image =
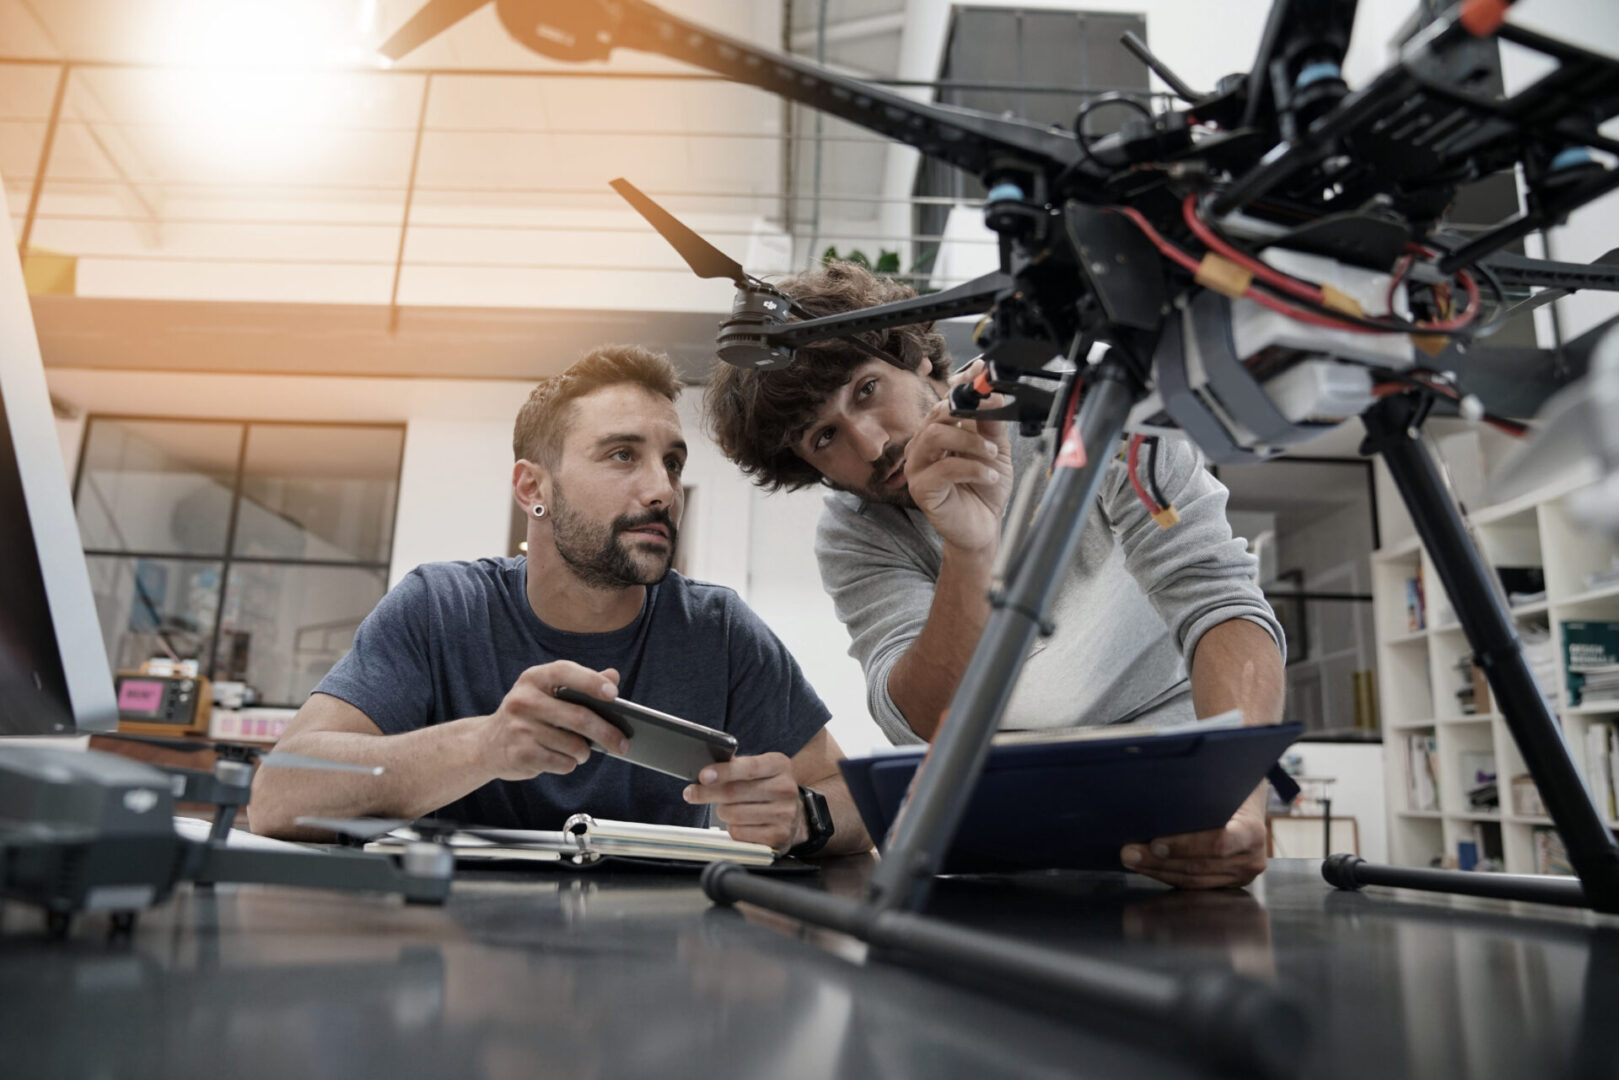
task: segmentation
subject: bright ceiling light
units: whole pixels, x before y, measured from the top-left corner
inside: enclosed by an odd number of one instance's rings
[[[376,0],[184,0],[152,9],[145,52],[167,68],[156,77],[151,108],[175,136],[177,150],[210,171],[243,174],[303,170],[341,141],[343,129],[358,124],[366,106],[363,78],[333,70],[374,64]]]

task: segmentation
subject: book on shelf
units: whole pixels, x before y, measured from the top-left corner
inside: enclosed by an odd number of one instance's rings
[[[1512,809],[1515,814],[1521,817],[1546,817],[1547,813],[1543,800],[1533,779],[1528,773],[1513,777],[1510,784]]]
[[[1563,621],[1562,626],[1568,703],[1573,706],[1586,706],[1612,703],[1619,706],[1619,621]]]
[[[1537,683],[1546,699],[1555,705],[1558,700],[1562,674],[1555,641],[1547,624],[1537,621],[1523,625],[1518,628],[1525,658]]]
[[[1586,779],[1591,796],[1600,813],[1609,820],[1619,817],[1619,804],[1616,800],[1615,785],[1615,759],[1619,754],[1619,742],[1614,725],[1606,723],[1593,723],[1586,729]]]
[[[1424,589],[1421,568],[1419,563],[1416,575],[1405,579],[1407,624],[1407,631],[1412,632],[1423,631],[1426,627],[1426,613]]]
[[[1377,731],[1380,726],[1374,669],[1357,669],[1351,673],[1353,697],[1354,728],[1358,731]]]
[[[1407,736],[1408,766],[1408,807],[1414,811],[1437,811],[1440,807],[1440,797],[1437,743],[1434,735],[1426,733],[1417,733]]]
[[[1471,839],[1458,841],[1457,868],[1464,871],[1499,872],[1504,871],[1504,855],[1500,824],[1488,822],[1472,822],[1470,830]]]
[[[1546,826],[1537,826],[1532,829],[1531,838],[1535,873],[1573,876],[1574,872],[1566,847],[1561,837],[1554,828]]]
[[[1487,714],[1492,711],[1490,689],[1482,670],[1474,662],[1472,652],[1460,656],[1452,667],[1460,683],[1454,692],[1460,712],[1465,715]]]

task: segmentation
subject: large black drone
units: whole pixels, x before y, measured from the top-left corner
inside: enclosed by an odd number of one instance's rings
[[[742,897],[883,943],[899,933],[888,917],[923,906],[1030,645],[1042,628],[1103,474],[1127,430],[1132,450],[1146,436],[1179,428],[1215,462],[1260,461],[1356,415],[1369,432],[1362,451],[1383,454],[1581,878],[1548,883],[1330,862],[1328,879],[1344,887],[1389,883],[1619,910],[1619,851],[1591,802],[1526,663],[1495,579],[1478,554],[1418,432],[1437,404],[1513,431],[1559,383],[1578,376],[1600,329],[1560,351],[1488,348],[1475,342],[1503,316],[1576,289],[1619,289],[1619,269],[1525,259],[1503,249],[1619,186],[1619,144],[1598,129],[1619,112],[1619,62],[1507,22],[1510,0],[1430,4],[1392,66],[1356,90],[1342,75],[1356,0],[1275,0],[1253,66],[1204,93],[1186,85],[1137,40],[1125,44],[1163,78],[1183,104],[1154,111],[1141,103],[1115,133],[1087,135],[1088,103],[1070,130],[909,99],[879,87],[706,30],[641,0],[494,0],[502,24],[527,48],[562,61],[602,60],[617,46],[675,58],[863,126],[979,177],[986,189],[984,221],[1000,237],[1000,270],[935,294],[813,319],[625,184],[618,187],[702,276],[731,278],[739,292],[716,342],[720,359],[746,369],[791,365],[797,349],[837,337],[879,356],[887,329],[982,312],[977,343],[989,362],[985,375],[953,401],[967,410],[996,390],[1011,397],[1017,420],[1056,429],[1059,452],[1033,527],[1007,540],[1013,574],[1001,593],[863,903],[806,900],[800,890],[717,870],[709,878],[716,899]],[[1525,210],[1479,232],[1451,229],[1444,218],[1462,185],[1513,169],[1521,173]],[[380,51],[397,61],[489,0],[431,0]],[[1553,70],[1513,96],[1493,92],[1498,40],[1541,55]],[[1053,984],[1036,956],[1010,964],[1003,944],[951,957]],[[1053,395],[1047,365],[1066,356],[1076,369]],[[931,925],[904,945],[934,951]]]

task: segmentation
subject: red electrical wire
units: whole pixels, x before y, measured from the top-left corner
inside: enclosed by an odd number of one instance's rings
[[[1279,271],[1260,260],[1241,252],[1221,237],[1202,220],[1196,209],[1196,194],[1188,194],[1182,203],[1183,217],[1194,235],[1210,250],[1249,271],[1255,278],[1280,291],[1315,304],[1325,304],[1326,298],[1322,288]],[[1422,329],[1447,331],[1461,328],[1473,321],[1479,309],[1478,285],[1466,271],[1459,271],[1457,277],[1468,297],[1468,305],[1463,311],[1443,321],[1416,324]],[[1386,303],[1391,316],[1395,289],[1408,271],[1412,260],[1408,255],[1397,269],[1388,291]],[[1259,294],[1248,292],[1247,297],[1285,314],[1287,309],[1264,303]],[[1327,323],[1338,328],[1371,332],[1367,328],[1345,323]],[[1432,256],[1432,250],[1414,244],[1409,246],[1412,252]]]
[[[1200,242],[1210,250],[1249,271],[1254,277],[1283,292],[1313,303],[1321,304],[1327,302],[1323,290],[1317,285],[1307,283],[1277,270],[1265,263],[1238,250],[1218,235],[1202,220],[1196,210],[1196,194],[1188,194],[1182,204],[1183,216],[1188,226]]]
[[[1451,330],[1458,329],[1472,322],[1479,311],[1480,299],[1479,289],[1473,277],[1464,270],[1459,270],[1456,275],[1468,298],[1467,306],[1459,313],[1444,321],[1420,324],[1424,329],[1439,330]]]
[[[1291,306],[1276,298],[1250,288],[1243,296],[1261,305],[1303,323],[1354,332],[1370,333],[1378,331],[1344,322]],[[1114,207],[1113,209],[1129,217],[1164,256],[1195,275],[1199,268],[1199,260],[1163,238],[1138,210],[1130,207]]]
[[[1162,511],[1138,477],[1137,473],[1138,451],[1145,438],[1142,434],[1135,434],[1130,440],[1127,451],[1127,471],[1130,482],[1136,493],[1150,515],[1157,515]]]
[[[1408,253],[1399,259],[1389,285],[1385,298],[1386,316],[1395,318],[1394,299],[1397,288],[1403,280],[1414,260],[1414,256]]]
[[[1425,389],[1455,401],[1460,401],[1462,395],[1453,388],[1425,377],[1420,372],[1409,375],[1410,383],[1396,382],[1385,382],[1376,384],[1373,389],[1374,396],[1378,398],[1409,392],[1415,388]],[[1483,422],[1514,438],[1525,438],[1531,430],[1525,425],[1499,417],[1486,412],[1482,417]]]

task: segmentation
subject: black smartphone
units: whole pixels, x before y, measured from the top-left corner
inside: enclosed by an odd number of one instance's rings
[[[738,743],[734,736],[620,698],[609,701],[593,697],[567,687],[558,687],[555,694],[559,699],[588,708],[617,728],[630,739],[630,747],[624,755],[615,754],[593,743],[593,748],[638,765],[696,783],[702,767],[734,758]]]

